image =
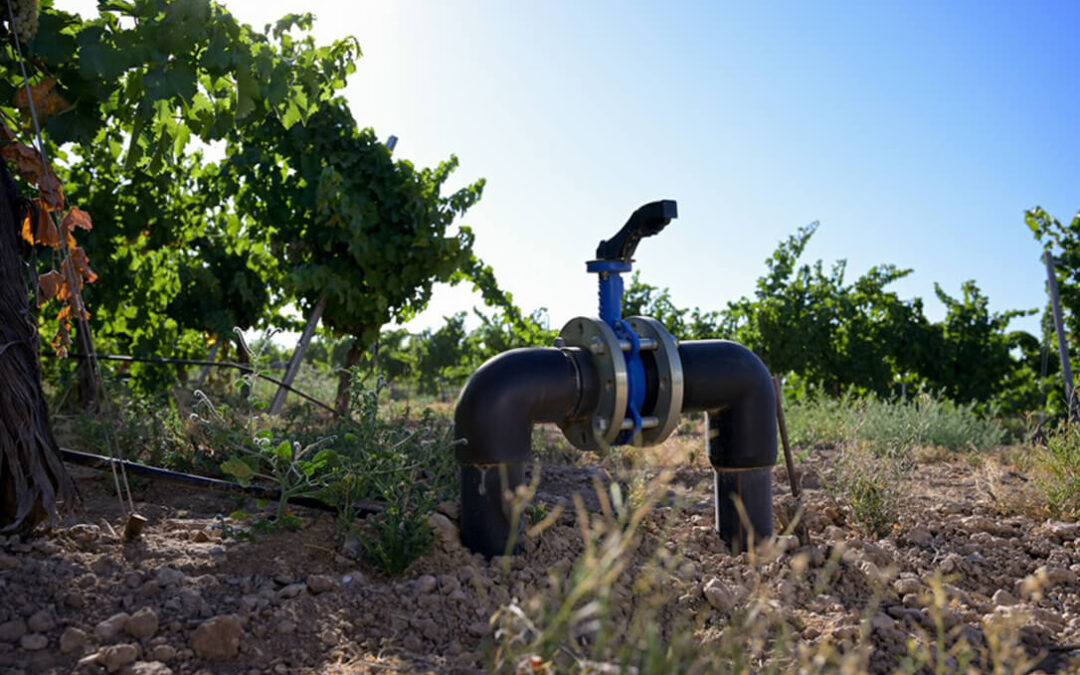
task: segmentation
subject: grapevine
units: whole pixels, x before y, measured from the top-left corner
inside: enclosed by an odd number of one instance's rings
[[[14,17],[13,26],[15,36],[23,43],[29,42],[37,32],[38,26],[39,5],[38,0],[10,0],[12,13]],[[5,22],[12,23],[8,13],[4,10],[3,15]]]

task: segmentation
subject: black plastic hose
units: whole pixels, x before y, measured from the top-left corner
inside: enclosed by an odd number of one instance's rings
[[[102,470],[109,469],[112,465],[123,466],[127,473],[211,491],[273,501],[278,501],[281,497],[281,491],[269,487],[254,485],[243,486],[237,483],[158,468],[145,465],[127,460],[116,459],[64,448],[60,448],[61,458],[66,462]],[[296,496],[287,499],[290,504],[324,511],[337,513],[339,508],[312,497]],[[357,502],[353,505],[359,516],[369,515],[383,510],[382,505],[376,502]]]

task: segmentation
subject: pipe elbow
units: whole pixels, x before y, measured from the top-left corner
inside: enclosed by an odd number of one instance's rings
[[[683,412],[705,411],[709,413],[709,453],[712,466],[726,468],[754,468],[774,465],[777,457],[776,399],[770,372],[758,356],[740,344],[724,340],[683,341],[679,347],[685,377]]]
[[[459,397],[455,411],[454,436],[459,442],[456,452],[459,462],[478,465],[527,461],[530,453],[532,424],[539,422],[557,422],[572,414],[579,403],[580,391],[577,368],[571,356],[556,348],[522,348],[504,352],[490,359],[477,369],[465,385]]]

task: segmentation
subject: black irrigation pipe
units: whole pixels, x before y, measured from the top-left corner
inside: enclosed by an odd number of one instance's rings
[[[201,489],[271,501],[281,500],[281,491],[269,487],[253,485],[243,486],[233,482],[153,467],[126,460],[116,459],[60,447],[61,458],[66,462],[96,469],[109,469],[112,464],[120,464],[131,474],[194,487]],[[286,499],[290,504],[324,511],[337,513],[339,509],[318,499],[310,497],[299,496]],[[354,503],[357,515],[366,516],[382,511],[382,505],[376,502],[363,501]]]
[[[329,405],[289,385],[278,379],[262,373],[248,365],[231,362],[224,362],[158,357],[140,357],[124,355],[99,354],[95,356],[99,360],[146,363],[164,365],[168,364],[235,368],[244,372],[253,374],[260,378],[278,385],[319,406],[336,415],[338,411]],[[67,358],[88,359],[88,355],[77,353],[68,353]],[[60,358],[57,354],[44,353],[41,355],[56,358]]]

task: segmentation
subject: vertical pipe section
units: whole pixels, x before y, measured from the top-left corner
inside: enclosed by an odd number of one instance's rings
[[[770,374],[762,361],[750,350],[736,343],[724,340],[685,341],[678,347],[684,373],[683,412],[705,411],[707,415],[707,445],[710,462],[714,468],[715,526],[720,536],[738,550],[746,550],[752,539],[759,541],[772,534],[772,468],[777,458],[776,398]]]
[[[461,508],[460,521],[462,542],[471,550],[489,557],[506,553],[512,526],[511,507],[514,490],[524,483],[524,466],[531,453],[531,426],[538,422],[560,422],[596,408],[599,389],[595,368],[581,349],[527,348],[507,351],[490,359],[475,372],[462,390],[455,412],[455,437],[460,443],[455,453],[461,465]]]

